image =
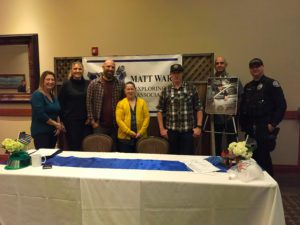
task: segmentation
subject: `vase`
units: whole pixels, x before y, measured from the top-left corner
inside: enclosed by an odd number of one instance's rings
[[[24,151],[16,151],[18,152],[13,152],[8,158],[7,163],[7,167],[6,165],[5,169],[10,170],[14,170],[24,168],[30,165],[31,158],[30,157],[28,153]]]

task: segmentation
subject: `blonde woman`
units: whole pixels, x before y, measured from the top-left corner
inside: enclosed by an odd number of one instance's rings
[[[57,99],[54,95],[53,91],[55,87],[56,83],[56,79],[54,73],[50,71],[46,71],[41,74],[40,80],[39,89],[35,91],[32,95],[31,100],[32,111],[31,134],[34,140],[34,144],[36,149],[43,148],[54,148],[56,144],[57,140],[57,136],[60,132],[64,131],[64,127],[59,118],[60,109],[60,105]]]
[[[91,126],[87,124],[86,98],[87,90],[89,82],[83,78],[83,73],[84,69],[81,62],[74,62],[71,66],[69,79],[64,82],[61,89],[58,97],[61,107],[61,118],[63,122],[66,129],[66,135],[68,150],[76,151],[81,150],[82,146],[82,141],[87,135],[91,134],[92,130]]]
[[[146,103],[143,99],[136,96],[136,88],[134,82],[126,82],[124,90],[125,94],[125,98],[118,102],[116,109],[116,119],[118,126],[118,130],[119,150],[122,152],[136,152],[136,143],[139,138],[147,136],[147,130],[149,123],[150,117],[148,108]]]

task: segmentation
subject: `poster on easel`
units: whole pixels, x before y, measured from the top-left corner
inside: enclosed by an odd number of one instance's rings
[[[227,78],[210,77],[208,80],[207,86],[206,103],[205,112],[208,114],[213,114],[232,115],[236,115],[237,111],[238,93],[238,85],[239,83],[238,78],[233,77]]]

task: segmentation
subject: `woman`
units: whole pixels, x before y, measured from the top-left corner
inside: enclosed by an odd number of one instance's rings
[[[62,109],[61,118],[66,129],[66,136],[68,148],[70,150],[77,151],[82,149],[82,142],[84,138],[91,133],[91,126],[87,124],[86,98],[87,89],[89,82],[83,78],[83,66],[81,62],[74,62],[71,66],[69,80],[65,81],[63,84],[58,98]]]
[[[54,96],[53,91],[55,87],[56,81],[55,74],[50,71],[46,71],[41,74],[40,80],[39,89],[34,92],[31,97],[32,113],[31,134],[34,140],[34,144],[36,149],[45,148],[54,148],[56,144],[57,140],[57,135],[65,129],[59,118],[60,109],[60,105],[56,97]]]
[[[116,119],[118,126],[118,137],[120,145],[119,147],[121,152],[135,152],[136,143],[139,138],[147,136],[147,130],[149,123],[150,118],[148,108],[146,102],[142,98],[136,97],[136,88],[134,82],[127,82],[124,88],[125,94],[125,98],[118,102],[116,109]]]

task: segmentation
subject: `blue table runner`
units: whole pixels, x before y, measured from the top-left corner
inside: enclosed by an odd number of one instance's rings
[[[206,160],[219,169],[218,173],[219,172],[227,172],[227,169],[223,162],[222,158],[219,156],[211,156],[205,159]]]
[[[176,171],[193,171],[183,163],[178,161],[160,160],[152,160],[132,159],[128,159],[106,158],[98,158],[94,157],[88,158],[83,158],[71,156],[69,157],[62,157],[57,155],[45,161],[47,164],[51,164],[57,166],[81,167],[86,168],[98,168],[121,169],[130,169],[149,170],[153,170]]]

